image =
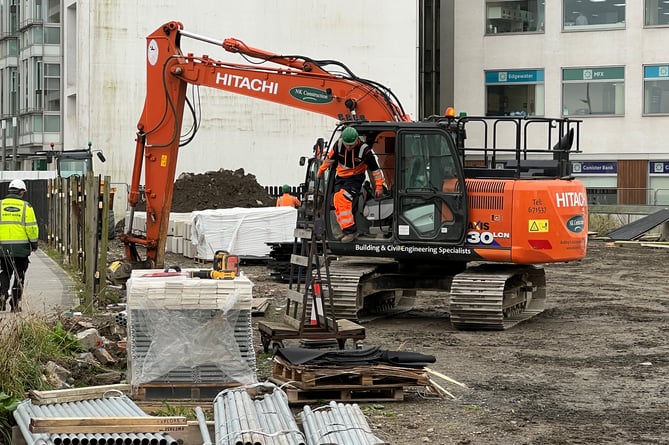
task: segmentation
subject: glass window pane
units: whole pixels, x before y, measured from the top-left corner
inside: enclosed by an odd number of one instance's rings
[[[586,68],[573,68],[563,69],[563,115],[624,115],[624,67],[588,67]]]
[[[486,5],[486,34],[511,33],[518,33],[544,31],[544,1],[538,0],[487,0]]]
[[[544,70],[503,70],[501,71],[486,71],[485,75],[486,81],[486,116],[542,116],[544,112]]]
[[[669,3],[663,0],[645,0],[645,26],[665,25],[669,25]]]
[[[644,114],[665,114],[669,113],[669,64],[667,65],[653,65],[644,67]]]
[[[34,26],[32,29],[32,44],[39,44],[43,43],[43,28],[40,26]]]
[[[60,65],[58,64],[45,64],[45,75],[49,77],[59,77],[60,75]]]
[[[60,44],[60,28],[56,27],[46,27],[45,30],[44,43],[49,44]]]
[[[47,0],[47,23],[60,23],[60,0]]]
[[[44,115],[44,132],[60,132],[60,116],[56,115]]]
[[[43,130],[43,119],[41,115],[34,115],[32,117],[33,131],[36,132],[42,132]]]
[[[625,28],[626,0],[609,1],[603,0],[563,0],[563,30],[589,30],[598,29],[621,28]]]

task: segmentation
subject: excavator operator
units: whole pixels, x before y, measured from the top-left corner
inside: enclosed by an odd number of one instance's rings
[[[348,127],[343,130],[340,138],[329,151],[326,159],[318,170],[318,178],[322,177],[325,171],[332,166],[336,166],[336,174],[333,193],[333,202],[335,209],[336,219],[343,233],[342,242],[351,242],[359,235],[357,231],[353,211],[353,202],[360,191],[365,180],[365,174],[368,169],[371,173],[375,184],[375,196],[380,199],[383,195],[384,175],[379,166],[378,160],[376,155],[369,145],[362,142],[356,129],[352,127]]]

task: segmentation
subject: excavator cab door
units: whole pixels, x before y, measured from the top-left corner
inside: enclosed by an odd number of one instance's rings
[[[467,204],[463,171],[453,140],[447,133],[436,128],[416,128],[399,130],[396,141],[396,211],[395,238],[400,241],[426,241],[460,245],[464,240],[467,224]]]

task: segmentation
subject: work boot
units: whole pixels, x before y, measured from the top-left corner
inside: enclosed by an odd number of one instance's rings
[[[358,233],[356,232],[352,233],[350,233],[345,235],[341,238],[341,242],[346,243],[351,242],[358,237]]]

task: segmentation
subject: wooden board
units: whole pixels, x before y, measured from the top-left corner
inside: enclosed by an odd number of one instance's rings
[[[289,383],[299,389],[328,389],[345,387],[346,388],[363,388],[368,389],[386,387],[409,386],[426,386],[430,384],[427,371],[423,369],[400,367],[385,365],[368,365],[341,367],[304,366],[291,364],[279,357],[274,357],[272,375],[273,379],[282,383]]]
[[[204,384],[186,383],[179,384],[173,383],[149,383],[140,385],[132,395],[132,399],[142,401],[157,400],[166,401],[173,400],[177,401],[182,400],[209,401],[213,401],[217,394],[226,389],[242,385],[237,382],[229,382],[227,383],[208,383]]]

